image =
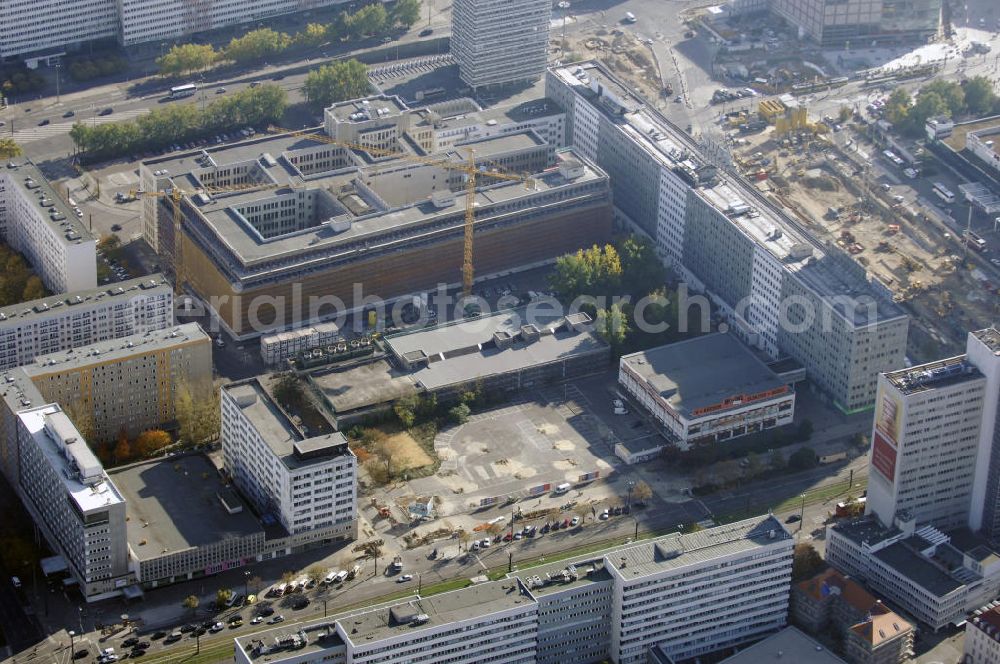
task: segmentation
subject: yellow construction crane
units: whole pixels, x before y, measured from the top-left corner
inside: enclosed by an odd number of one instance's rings
[[[466,201],[465,212],[462,272],[463,295],[467,296],[471,293],[474,277],[473,252],[474,212],[477,179],[481,177],[495,178],[501,180],[524,182],[528,188],[532,186],[533,180],[530,176],[506,173],[477,166],[474,151],[469,147],[467,161],[457,162],[447,158],[425,157],[395,150],[389,150],[335,139],[324,134],[317,133],[313,130],[290,130],[272,126],[268,131],[278,134],[288,134],[354,150],[364,151],[373,155],[390,157],[437,166],[449,170],[459,171],[465,174],[465,197]]]

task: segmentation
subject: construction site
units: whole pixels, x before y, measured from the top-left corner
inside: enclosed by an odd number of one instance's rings
[[[907,354],[912,361],[920,361],[940,356],[942,352],[963,352],[967,330],[988,327],[1000,311],[996,283],[967,259],[967,250],[955,235],[934,224],[921,210],[894,193],[890,185],[876,181],[869,164],[880,149],[864,139],[862,132],[851,132],[852,139],[840,142],[832,140],[834,132],[850,132],[849,119],[813,121],[805,108],[786,99],[788,105],[774,99],[759,104],[756,115],[740,111],[722,119],[733,135],[733,155],[736,166],[774,201],[788,210],[819,239],[836,243],[890,290],[894,298],[912,317]],[[747,129],[765,125],[763,132]]]

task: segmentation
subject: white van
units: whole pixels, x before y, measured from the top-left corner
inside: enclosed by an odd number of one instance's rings
[[[631,12],[626,12],[624,18],[625,22],[632,24],[636,23],[637,19],[635,15]]]
[[[555,494],[564,494],[568,492],[571,488],[571,484],[567,483],[563,483],[558,485],[555,489]]]
[[[348,572],[344,571],[340,571],[335,575],[334,582],[338,584],[343,582],[348,577]]]
[[[273,592],[274,596],[279,597],[283,596],[287,589],[287,584],[283,583],[277,585],[273,588]]]
[[[326,585],[333,583],[335,578],[340,574],[340,572],[330,571],[324,578],[321,582]]]

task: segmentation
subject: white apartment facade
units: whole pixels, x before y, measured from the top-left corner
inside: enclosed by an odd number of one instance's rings
[[[66,560],[69,570],[87,601],[96,601],[120,594],[123,588],[135,582],[129,567],[124,500],[80,434],[57,404],[49,404],[22,411],[17,416],[18,428],[16,444],[20,471],[15,487],[25,506],[53,549]]]
[[[546,68],[552,3],[547,0],[506,0],[502,2],[487,0],[458,0],[452,7],[451,52],[458,62],[460,77],[466,84],[475,89],[486,86],[506,84],[542,78]]]
[[[963,664],[994,664],[1000,661],[1000,607],[994,602],[976,611],[973,616],[965,625],[965,639],[963,649]]]
[[[115,0],[78,0],[68,3],[61,0],[0,0],[0,62],[17,57],[60,55],[85,43],[103,39],[114,39],[118,33],[118,17]]]
[[[59,293],[96,287],[96,240],[59,198],[36,167],[28,162],[17,166],[0,169],[0,236],[9,246],[23,254],[49,291]]]
[[[357,460],[340,432],[306,438],[279,408],[256,379],[226,385],[222,389],[222,416],[221,435],[225,470],[240,490],[255,506],[259,512],[273,514],[289,533],[321,540],[354,539],[357,527]]]
[[[808,377],[846,413],[870,408],[874,404],[877,374],[903,364],[908,326],[907,315],[890,301],[888,290],[870,281],[864,269],[842,252],[816,244],[779,210],[739,178],[716,166],[693,139],[638,99],[599,62],[589,61],[548,69],[545,94],[567,110],[567,140],[610,175],[617,215],[633,228],[653,239],[660,257],[681,277],[690,292],[703,293],[737,336],[774,359],[787,355],[804,365]],[[698,327],[707,307],[685,304],[690,327]]]
[[[678,661],[755,641],[786,625],[790,589],[793,540],[777,519],[768,515],[685,535],[673,534],[650,541],[598,552],[585,559],[519,570],[504,580],[395,605],[345,614],[302,625],[290,647],[268,647],[290,637],[279,629],[235,640],[236,664],[268,662],[272,664],[326,663],[339,664],[397,662],[474,664],[480,662],[550,664],[646,663],[649,650],[658,646]]]
[[[166,328],[173,323],[173,294],[171,286],[160,273],[96,289],[71,292],[67,295],[48,297],[0,309],[0,371],[31,363],[40,355],[76,348],[93,343]]]

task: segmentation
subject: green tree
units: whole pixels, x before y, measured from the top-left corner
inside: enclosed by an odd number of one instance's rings
[[[370,89],[367,69],[363,63],[353,59],[337,62],[310,71],[305,80],[303,88],[307,101],[316,108],[321,109],[343,100],[361,97],[367,94]]]
[[[922,87],[918,95],[918,105],[921,96],[932,94],[936,94],[944,101],[948,108],[952,117],[956,117],[965,113],[966,109],[965,92],[961,84],[955,81],[939,78]]]
[[[850,120],[853,116],[853,110],[848,106],[841,106],[838,113],[838,118],[841,123],[844,123]]]
[[[416,411],[418,404],[418,399],[416,395],[407,395],[397,400],[394,405],[394,411],[396,415],[403,427],[409,429],[414,425],[416,418]]]
[[[345,11],[340,11],[326,27],[327,35],[327,39],[331,41],[341,41],[349,35],[350,29],[350,15]]]
[[[580,249],[576,253],[563,255],[557,259],[554,272],[550,278],[550,285],[561,298],[572,300],[582,295],[595,297],[617,294],[622,280],[622,262],[617,249],[611,245],[600,247],[595,245],[588,249]]]
[[[173,46],[166,54],[155,60],[160,74],[167,76],[183,74],[208,68],[218,62],[219,54],[210,44],[181,44]]]
[[[291,44],[291,39],[287,34],[275,31],[270,28],[263,28],[246,33],[241,37],[232,39],[225,49],[225,57],[230,60],[242,64],[259,62],[278,54],[285,50]]]
[[[324,579],[327,573],[327,567],[317,564],[316,564],[309,567],[306,571],[306,576],[317,584]]]
[[[647,237],[634,235],[629,236],[617,246],[617,251],[620,258],[622,286],[625,292],[638,298],[662,287],[666,279],[666,271],[662,262],[656,254],[652,243]]]
[[[597,313],[595,328],[598,335],[611,347],[612,353],[617,353],[625,343],[629,330],[628,320],[619,303],[614,303],[609,309],[600,309]]]
[[[951,116],[952,112],[947,102],[937,92],[921,92],[907,114],[906,121],[903,126],[904,131],[912,136],[919,135],[923,130],[924,125],[929,118],[940,116]]]
[[[825,564],[822,558],[811,543],[798,543],[794,547],[792,576],[793,582],[803,581],[814,576],[824,569]]]
[[[191,611],[192,615],[194,615],[200,603],[198,597],[194,595],[188,595],[182,602],[182,607]]]
[[[151,456],[163,448],[171,444],[171,440],[170,436],[167,432],[160,429],[152,429],[141,432],[136,439],[134,443],[135,452],[140,456]]]
[[[294,41],[296,45],[307,48],[314,48],[319,46],[328,41],[327,26],[319,23],[309,23],[302,32],[297,34]]]
[[[47,292],[41,279],[36,275],[33,274],[27,278],[21,297],[21,301],[29,301],[45,297]]]
[[[978,116],[982,116],[991,112],[997,101],[997,96],[994,92],[993,86],[989,79],[983,76],[977,76],[968,80],[964,87],[964,93],[966,105],[970,113]]]
[[[781,470],[786,467],[786,463],[783,453],[778,449],[774,449],[771,453],[769,459],[769,464],[772,469]]]
[[[186,381],[178,383],[175,389],[174,402],[175,418],[177,422],[179,438],[189,444],[197,444],[218,439],[220,427],[220,405],[218,389],[214,389],[214,385],[202,386],[192,386]]]
[[[795,470],[804,470],[812,468],[816,466],[818,462],[815,451],[807,447],[803,447],[790,454],[788,467]]]
[[[885,105],[885,118],[892,124],[898,128],[905,122],[910,108],[912,104],[912,99],[908,91],[904,88],[899,88],[895,89],[890,95]]]
[[[419,20],[421,13],[421,4],[420,0],[398,0],[390,13],[390,19],[392,23],[407,28],[411,27]]]
[[[388,15],[386,9],[381,3],[377,3],[364,6],[352,15],[348,25],[349,35],[354,37],[369,36],[380,33],[388,27]]]
[[[21,156],[22,150],[20,146],[11,138],[0,138],[0,159],[9,159]]]
[[[232,590],[228,588],[221,588],[217,590],[216,597],[216,606],[220,608],[223,607],[230,601],[234,594]]]
[[[468,405],[464,403],[461,403],[448,410],[449,418],[454,424],[463,424],[468,421],[471,411]]]
[[[653,493],[649,484],[643,480],[639,480],[635,485],[632,492],[632,499],[636,504],[643,505],[652,498]]]

